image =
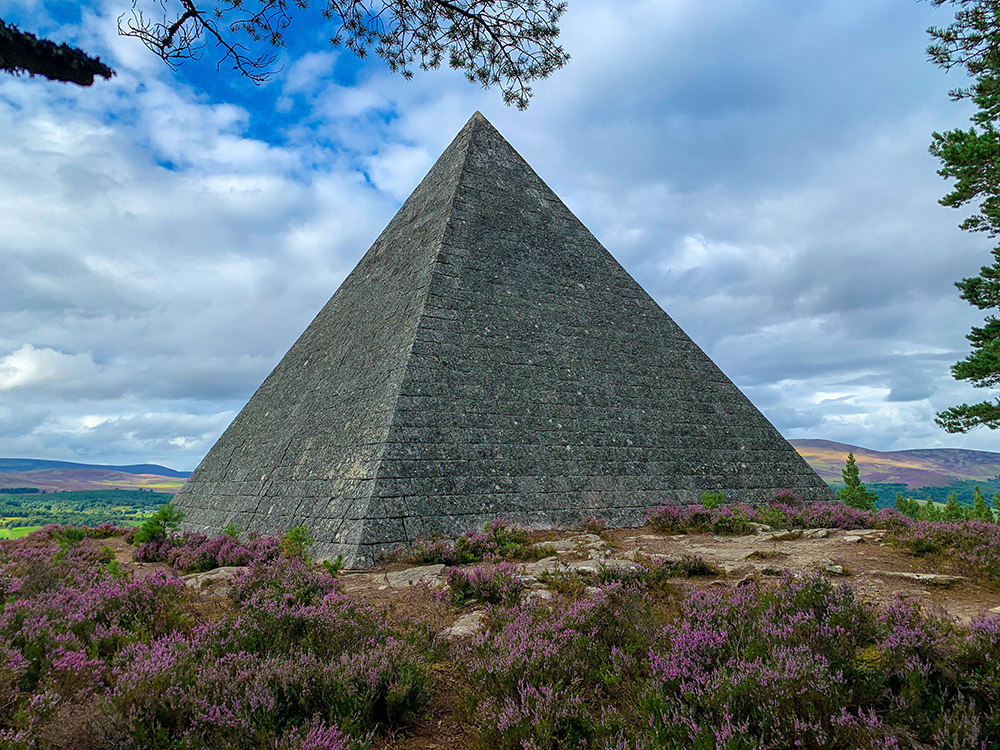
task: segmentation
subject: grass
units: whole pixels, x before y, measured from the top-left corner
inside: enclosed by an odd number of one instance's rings
[[[42,527],[40,526],[28,526],[24,527],[16,527],[8,529],[0,529],[0,539],[15,539],[26,536]]]

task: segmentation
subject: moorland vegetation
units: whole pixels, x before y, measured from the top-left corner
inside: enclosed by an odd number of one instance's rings
[[[336,560],[317,565],[308,558],[309,532],[300,526],[281,538],[244,534],[233,528],[215,538],[175,531],[182,514],[167,505],[138,528],[47,526],[24,538],[0,543],[0,747],[323,748],[403,747],[445,697],[468,730],[468,743],[487,748],[975,748],[1000,746],[1000,617],[979,617],[962,626],[909,600],[864,602],[848,583],[816,573],[725,583],[725,576],[698,559],[640,559],[629,569],[564,570],[544,575],[548,597],[529,596],[517,562],[552,553],[527,531],[498,522],[454,540],[423,540],[394,554],[404,565],[446,563],[443,588],[415,585],[416,607],[395,609],[345,591]],[[917,556],[946,556],[1000,592],[1000,525],[992,520],[925,520],[923,505],[869,511],[838,504],[807,505],[785,492],[764,508],[749,508],[707,494],[700,506],[669,505],[648,514],[648,532],[663,534],[747,535],[765,524],[773,528],[884,529],[886,542]],[[224,597],[207,602],[176,574],[209,570],[217,566],[239,566]],[[483,613],[483,628],[468,638],[445,638],[432,612],[465,612],[473,606]],[[124,563],[108,545],[130,539],[133,562]],[[605,533],[600,519],[587,519],[588,532]],[[690,585],[707,574],[725,585]]]

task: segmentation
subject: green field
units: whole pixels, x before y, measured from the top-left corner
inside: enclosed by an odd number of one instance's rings
[[[26,526],[28,527],[0,528],[0,539],[16,539],[27,535],[42,527],[40,526]]]

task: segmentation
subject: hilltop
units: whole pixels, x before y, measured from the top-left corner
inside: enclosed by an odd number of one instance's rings
[[[0,544],[0,572],[11,582],[0,618],[1,700],[17,709],[0,716],[0,734],[21,746],[96,748],[114,746],[276,747],[285,750],[429,750],[439,748],[593,747],[602,750],[639,750],[646,747],[722,747],[758,750],[794,746],[926,748],[996,746],[1000,738],[996,660],[1000,655],[1000,581],[998,524],[914,522],[893,511],[867,513],[836,505],[802,507],[787,497],[766,508],[669,506],[654,512],[643,528],[608,530],[599,519],[586,519],[583,529],[530,532],[496,522],[454,540],[421,540],[370,571],[340,571],[336,563],[310,564],[305,530],[278,539],[231,531],[213,540],[197,534],[153,536],[153,520],[143,525],[147,543],[134,530],[49,528],[27,538]],[[742,742],[723,744],[737,728]]]
[[[155,464],[144,464],[117,466],[22,458],[0,458],[0,494],[4,488],[21,487],[32,487],[47,492],[86,491],[115,489],[132,490],[143,489],[172,494],[176,493],[190,473],[175,470]]]
[[[918,499],[944,502],[950,494],[955,493],[960,502],[971,503],[973,489],[978,486],[987,497],[1000,493],[1000,453],[960,449],[919,449],[883,452],[848,444],[816,439],[789,441],[822,479],[836,488],[843,485],[841,472],[848,452],[853,452],[858,465],[860,477],[867,487],[879,495],[881,506],[893,506],[897,493]]]

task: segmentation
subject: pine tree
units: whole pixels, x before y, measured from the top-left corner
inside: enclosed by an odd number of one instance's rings
[[[847,457],[844,469],[842,471],[842,476],[845,484],[845,488],[837,492],[838,497],[847,505],[853,508],[870,511],[875,509],[875,501],[878,500],[878,495],[869,491],[860,481],[859,472],[853,452],[850,452]]]
[[[993,522],[994,518],[993,512],[986,500],[980,488],[976,486],[973,492],[973,519],[984,522]]]
[[[967,231],[982,232],[993,239],[1000,234],[1000,3],[995,0],[931,0],[934,5],[953,4],[956,8],[955,22],[944,28],[933,27],[928,30],[935,42],[927,50],[933,62],[944,69],[964,68],[972,79],[970,86],[950,91],[953,100],[968,99],[976,107],[969,130],[960,128],[942,133],[934,132],[930,152],[941,161],[940,176],[955,181],[952,190],[939,201],[943,205],[955,208],[976,207],[976,211],[961,222],[960,227]],[[979,274],[956,282],[961,298],[986,313],[984,326],[973,326],[967,337],[972,346],[972,353],[951,367],[953,378],[969,381],[976,388],[991,388],[1000,384],[1000,320],[995,316],[1000,307],[1000,245],[992,250],[993,263],[981,267]],[[936,422],[949,432],[960,433],[984,425],[992,429],[1000,428],[1000,398],[973,404],[963,403],[938,413]]]
[[[959,503],[957,498],[957,494],[953,492],[948,495],[942,514],[943,520],[947,522],[951,522],[965,520],[967,515],[962,507]]]

